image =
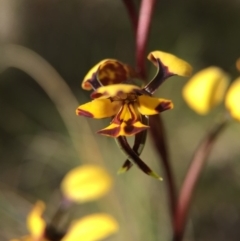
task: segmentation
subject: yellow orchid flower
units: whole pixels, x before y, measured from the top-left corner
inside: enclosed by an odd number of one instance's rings
[[[159,51],[153,51],[148,56],[148,58],[158,69],[157,73],[153,79],[143,88],[134,85],[134,78],[138,77],[137,73],[127,65],[124,64],[116,60],[110,59],[102,61],[91,69],[83,80],[82,87],[88,90],[92,88],[94,91],[91,95],[93,101],[79,106],[76,111],[77,115],[98,119],[112,117],[112,121],[109,126],[97,132],[100,134],[112,137],[125,136],[132,136],[150,127],[142,123],[142,115],[154,115],[169,109],[173,108],[173,103],[169,100],[151,97],[152,95],[157,88],[168,78],[174,75],[189,76],[191,73],[192,68],[189,64],[173,55]]]
[[[222,101],[224,97],[229,81],[229,77],[224,71],[217,67],[213,66],[202,70],[196,73],[186,84],[183,89],[183,97],[188,105],[197,113],[203,115],[207,114],[210,110]]]
[[[66,233],[58,230],[52,226],[48,226],[45,221],[42,217],[45,207],[45,205],[42,201],[38,201],[35,205],[32,210],[29,214],[27,220],[27,224],[30,234],[23,237],[19,239],[13,239],[9,241],[13,241],[67,241],[75,241],[79,240],[90,241],[97,241],[107,237],[118,231],[118,225],[115,219],[111,216],[103,213],[99,213],[86,216],[77,220],[75,220],[71,223],[69,228]]]
[[[85,202],[95,200],[106,194],[110,189],[112,185],[112,180],[111,176],[107,173],[105,169],[95,165],[84,165],[75,168],[68,172],[65,176],[61,183],[61,190],[65,198],[70,201],[82,203]]]
[[[239,121],[240,121],[240,77],[238,77],[231,85],[227,92],[225,100],[225,105],[227,109],[233,118]]]

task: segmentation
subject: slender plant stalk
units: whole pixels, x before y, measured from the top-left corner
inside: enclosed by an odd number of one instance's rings
[[[195,152],[188,170],[180,192],[176,208],[176,211],[174,221],[174,234],[173,241],[181,241],[183,237],[185,227],[188,213],[195,188],[199,179],[200,175],[209,154],[217,138],[224,129],[228,123],[226,119],[225,119],[213,128],[203,140]]]
[[[162,159],[162,164],[165,172],[165,176],[164,181],[166,178],[166,183],[167,187],[169,202],[170,210],[172,221],[173,222],[176,204],[176,189],[174,180],[171,166],[169,156],[167,149],[166,136],[165,134],[163,122],[159,115],[155,115],[150,117],[150,124],[151,128],[150,129],[152,137],[154,142],[155,148]]]
[[[146,55],[146,47],[149,35],[150,26],[153,12],[156,1],[157,0],[142,0],[139,13],[137,33],[136,34],[136,61],[137,69],[141,77],[144,79],[146,78],[146,67],[145,63]]]
[[[78,105],[78,101],[74,96],[71,90],[64,80],[52,66],[43,58],[39,55],[33,51],[27,48],[17,45],[9,44],[0,46],[0,52],[1,60],[0,58],[1,71],[7,68],[12,67],[17,68],[23,71],[33,78],[42,88],[50,98],[56,107],[61,117],[65,124],[72,141],[74,147],[80,159],[82,156],[81,149],[78,147],[81,146],[85,151],[85,157],[88,157],[92,162],[92,149],[87,147],[88,143],[90,143],[95,146],[93,148],[96,152],[94,155],[101,157],[101,153],[93,137],[86,133],[91,133],[90,129],[87,122],[83,119],[79,122],[74,115],[75,110]],[[79,138],[83,138],[79,134],[81,130],[85,130],[85,143]],[[86,144],[86,148],[82,147]],[[102,160],[102,158],[98,158],[98,160]]]
[[[135,37],[136,36],[138,24],[138,14],[135,7],[134,2],[131,0],[123,0],[123,2],[127,10],[129,17],[130,18],[134,33]]]
[[[166,184],[168,189],[169,202],[171,215],[173,221],[175,211],[176,199],[176,190],[175,186],[167,148],[166,136],[165,135],[163,123],[160,116],[151,116],[150,120],[151,132],[155,147],[161,157],[162,164],[165,171]],[[136,65],[140,75],[144,79],[146,79],[146,69],[145,65],[146,49],[147,42],[149,35],[150,26],[153,12],[156,1],[154,0],[142,0],[140,8],[138,22],[137,26],[136,43]],[[130,19],[132,22],[132,17],[128,9]],[[134,25],[133,21],[131,24]],[[126,0],[125,3],[129,1]],[[136,12],[135,10],[131,12]]]

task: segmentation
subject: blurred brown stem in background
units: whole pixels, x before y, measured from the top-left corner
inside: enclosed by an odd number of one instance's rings
[[[164,126],[160,116],[151,116],[150,120],[150,124],[151,128],[150,129],[154,143],[156,149],[160,157],[165,173],[166,180],[166,184],[168,189],[168,193],[171,216],[172,218],[174,217],[176,200],[176,190],[173,177],[172,170],[170,163],[167,147],[166,134],[165,136]],[[155,0],[142,0],[140,8],[137,27],[136,40],[135,39],[136,45],[136,61],[137,69],[141,77],[145,80],[147,75],[146,72],[146,47],[149,35],[150,28],[153,12],[156,2]],[[131,15],[137,12],[133,10],[129,11],[133,6],[132,1],[123,1],[127,7],[129,15],[131,21],[137,17]],[[131,25],[136,25],[133,21]]]
[[[88,143],[91,143],[92,147],[95,151],[95,155],[99,156],[98,160],[103,160],[99,157],[101,157],[101,153],[97,144],[95,140],[91,135],[87,135],[87,133],[91,133],[91,131],[86,120],[81,120],[81,123],[77,121],[77,118],[73,114],[75,110],[78,105],[78,101],[74,96],[71,90],[64,80],[52,66],[43,58],[39,55],[33,51],[27,48],[23,47],[19,45],[8,44],[0,46],[1,59],[0,60],[1,67],[1,71],[11,67],[19,69],[23,71],[33,78],[42,88],[45,91],[56,107],[61,117],[64,122],[72,141],[74,147],[81,161],[82,153],[78,146],[82,146],[85,151],[84,156],[91,159],[92,153],[91,149],[87,148]],[[80,137],[79,132],[84,129],[85,132]],[[84,143],[81,138],[85,139]],[[86,145],[85,149],[83,145]]]
[[[201,173],[206,162],[209,154],[212,149],[213,145],[217,139],[217,138],[222,132],[228,124],[228,120],[224,119],[219,124],[214,126],[202,141],[196,150],[193,157],[183,183],[178,199],[174,221],[174,234],[173,241],[181,241],[183,237],[184,232],[188,213],[195,189]]]
[[[137,30],[135,42],[136,42],[136,66],[137,70],[142,78],[146,80],[146,60],[145,62],[146,56],[146,47],[149,35],[150,28],[152,17],[153,12],[156,1],[154,0],[142,0],[139,12]]]

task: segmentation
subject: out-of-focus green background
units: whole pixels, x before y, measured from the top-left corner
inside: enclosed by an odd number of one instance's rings
[[[25,219],[33,203],[41,198],[49,205],[46,217],[50,218],[58,201],[58,191],[59,184],[65,173],[75,166],[86,163],[93,163],[105,166],[114,178],[114,187],[110,194],[98,201],[75,207],[71,213],[73,219],[98,211],[113,214],[120,224],[120,232],[106,240],[135,240],[140,241],[171,240],[171,232],[165,183],[157,181],[143,174],[135,167],[125,175],[116,176],[116,172],[123,162],[124,157],[111,138],[95,135],[96,131],[106,126],[109,120],[91,120],[75,116],[75,106],[59,107],[70,118],[67,126],[53,101],[39,85],[27,73],[15,68],[4,69],[6,58],[0,54],[0,195],[0,240],[6,240],[26,234]],[[73,0],[69,1],[57,0],[0,0],[0,51],[8,44],[17,44],[27,47],[40,55],[54,67],[70,88],[80,104],[89,100],[89,93],[82,90],[79,85],[87,71],[99,61],[105,58],[115,58],[127,63],[134,65],[135,50],[132,30],[126,11],[121,0]],[[154,14],[148,47],[148,51],[157,49],[173,53],[191,63],[195,72],[211,65],[217,65],[229,73],[233,81],[239,74],[235,68],[235,61],[240,55],[240,0],[193,0],[173,1],[162,0],[157,2]],[[185,239],[190,241],[240,241],[240,123],[232,122],[216,142],[195,194]],[[181,96],[182,87],[187,82],[187,78],[172,77],[164,84],[155,95],[174,100],[175,108],[162,114],[167,133],[172,164],[178,188],[180,186],[194,150],[207,131],[224,111],[224,105],[219,106],[207,116],[199,116],[187,107]],[[149,138],[141,158],[159,173],[163,172]],[[67,90],[53,87],[52,94],[68,106]],[[148,64],[150,78],[154,74],[155,68]],[[29,60],[29,69],[39,69]],[[26,59],[22,59],[17,55],[13,55],[22,62],[28,63]],[[75,134],[70,135],[68,131],[69,124]],[[45,84],[51,86],[49,79]]]

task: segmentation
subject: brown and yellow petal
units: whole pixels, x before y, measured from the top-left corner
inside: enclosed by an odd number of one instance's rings
[[[112,123],[107,127],[97,132],[99,134],[105,135],[110,137],[127,136],[131,136],[136,134],[140,132],[149,128],[150,127],[143,124],[139,121],[137,121],[133,123],[123,122],[120,124]]]
[[[142,95],[138,97],[139,106],[138,104],[138,111],[143,115],[154,115],[159,113],[173,108],[173,103],[169,100],[164,99],[160,99],[144,95]]]
[[[139,115],[134,104],[129,103],[127,104],[123,104],[120,109],[119,111],[112,121],[112,123],[119,124],[120,124],[124,121],[125,122],[130,122],[132,123],[137,121],[138,119],[139,121]]]
[[[79,106],[76,110],[76,114],[82,116],[99,119],[113,116],[118,112],[121,105],[121,103],[117,102],[116,101],[112,102],[108,99],[95,99],[95,100]]]
[[[70,228],[65,236],[62,240],[63,241],[74,241],[78,240],[89,241],[95,241],[103,239],[109,236],[118,231],[118,224],[115,219],[111,216],[103,213],[101,213],[97,214],[89,215],[81,219],[75,221],[71,224]]]
[[[98,78],[99,80],[104,86],[109,85],[121,83],[126,81],[132,78],[138,77],[137,73],[128,65],[122,63],[122,62],[115,60],[110,60],[103,62],[99,67],[98,74]]]
[[[91,97],[94,99],[98,99],[114,97],[118,97],[122,100],[127,99],[127,94],[132,93],[139,92],[142,90],[138,86],[125,84],[115,84],[113,85],[103,86],[99,88],[91,94]]]
[[[34,206],[32,210],[29,214],[27,218],[27,226],[30,233],[33,238],[37,240],[43,237],[45,230],[46,226],[46,222],[44,220],[42,216],[45,209],[45,205],[42,201],[38,201]]]
[[[108,85],[121,83],[128,80],[129,79],[138,77],[137,73],[128,65],[124,64],[117,60],[113,59],[106,59],[101,61],[92,68],[87,74],[84,78],[83,82],[82,83],[82,88],[87,90],[91,90],[92,88],[91,84],[88,82],[90,81],[97,75],[98,80],[102,83],[101,84],[105,86]]]
[[[225,99],[225,105],[228,110],[233,118],[239,121],[240,121],[240,77],[239,77],[232,83],[228,91],[227,92]]]
[[[110,59],[105,59],[103,60],[98,63],[88,71],[88,72],[84,78],[82,82],[82,88],[86,90],[91,90],[92,88],[92,87],[89,83],[88,81],[92,79],[98,70],[100,65],[101,65],[107,61],[116,61],[118,60]]]
[[[160,51],[154,51],[150,53],[149,54],[147,58],[152,62],[152,63],[158,67],[156,60],[156,59],[160,59],[163,64],[168,67],[170,73],[181,76],[188,77],[190,76],[192,72],[192,68],[190,64],[183,60],[169,53],[164,52]]]

